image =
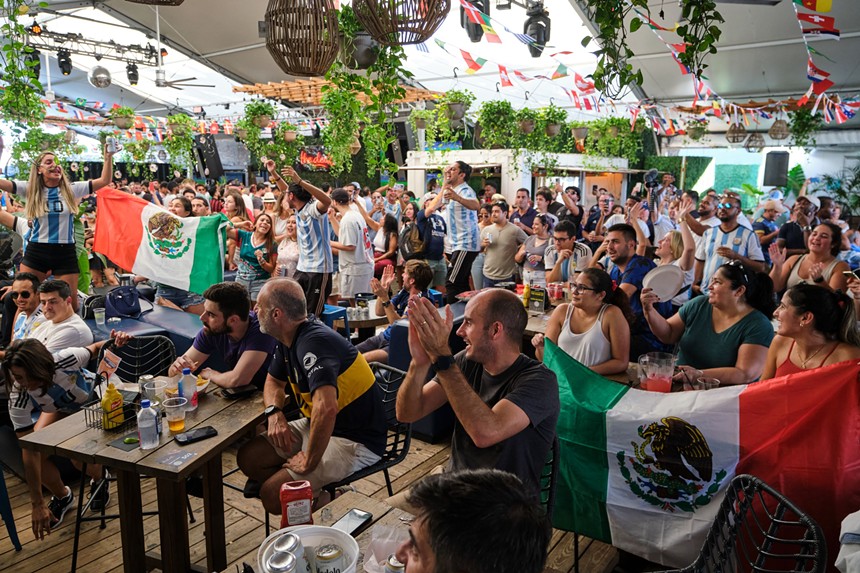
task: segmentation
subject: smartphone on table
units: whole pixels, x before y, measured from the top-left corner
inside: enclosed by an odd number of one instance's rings
[[[332,525],[332,528],[337,529],[353,536],[357,535],[369,525],[373,517],[371,513],[356,508],[352,508],[348,512]]]
[[[175,435],[175,441],[181,445],[186,445],[205,439],[216,436],[217,434],[217,430],[211,426],[204,426],[182,433]]]

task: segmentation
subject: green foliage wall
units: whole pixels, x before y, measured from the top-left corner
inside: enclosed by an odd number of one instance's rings
[[[667,172],[672,173],[676,179],[676,185],[680,185],[680,177],[682,161],[682,157],[676,157],[651,156],[645,158],[644,165],[644,169],[656,169],[662,173]],[[709,157],[687,157],[685,183],[685,189],[695,189],[699,180],[713,159]]]
[[[728,164],[724,165],[717,165],[715,172],[715,181],[714,188],[719,192],[728,188],[740,188],[744,184],[749,184],[755,186],[758,178],[759,165],[739,165]]]

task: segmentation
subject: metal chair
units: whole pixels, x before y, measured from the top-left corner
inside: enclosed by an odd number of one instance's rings
[[[21,551],[22,547],[18,536],[16,526],[14,520],[11,504],[9,499],[2,467],[0,465],[0,516],[5,524],[9,536],[16,551]]]
[[[737,571],[765,573],[787,572],[806,573],[823,573],[827,566],[827,551],[823,532],[816,522],[795,506],[791,501],[756,477],[748,475],[738,475],[728,485],[724,499],[697,559],[688,567],[668,573],[733,572]]]
[[[343,486],[381,471],[383,471],[389,496],[394,495],[388,470],[405,459],[411,443],[411,424],[399,422],[396,418],[395,404],[398,390],[405,377],[405,372],[384,364],[374,362],[370,364],[375,374],[376,382],[380,387],[383,393],[382,402],[388,428],[388,433],[385,452],[379,461],[369,466],[359,470],[339,481],[326,485],[323,489],[329,492],[333,499],[336,488]]]
[[[547,517],[551,520],[554,508],[555,498],[556,484],[558,472],[559,446],[559,441],[557,436],[555,436],[552,443],[551,448],[541,472],[540,481],[540,503],[545,509]]]
[[[148,374],[155,375],[166,375],[169,368],[176,358],[175,346],[168,337],[160,335],[133,337],[125,346],[117,347],[111,342],[104,345],[99,353],[98,362],[100,363],[108,349],[122,359],[115,373],[123,382],[136,384],[140,376]],[[118,518],[119,515],[106,515],[104,507],[98,516],[83,516],[89,509],[93,499],[102,487],[109,487],[108,483],[116,480],[112,476],[99,483],[91,498],[84,504],[84,489],[87,481],[85,476],[87,465],[83,463],[81,482],[79,488],[74,537],[71,573],[75,573],[81,525],[84,521],[101,521],[100,529],[106,528],[106,520]],[[190,502],[187,498],[187,509],[191,523],[195,522]],[[157,515],[157,512],[144,512],[143,515]]]

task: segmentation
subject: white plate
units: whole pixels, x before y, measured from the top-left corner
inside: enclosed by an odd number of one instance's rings
[[[642,281],[643,288],[651,288],[655,294],[659,297],[660,302],[665,302],[670,300],[676,296],[684,283],[684,272],[677,266],[670,264],[656,267],[646,274]]]

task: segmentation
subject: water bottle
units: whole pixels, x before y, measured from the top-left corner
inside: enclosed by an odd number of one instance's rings
[[[144,398],[141,402],[141,408],[137,415],[138,433],[140,448],[146,450],[156,448],[159,444],[159,435],[157,431],[157,418],[158,414],[150,407],[150,401]]]
[[[179,381],[179,396],[186,398],[187,402],[186,411],[190,412],[196,410],[198,403],[197,381],[196,377],[191,374],[191,370],[185,367],[182,371],[182,375]]]

